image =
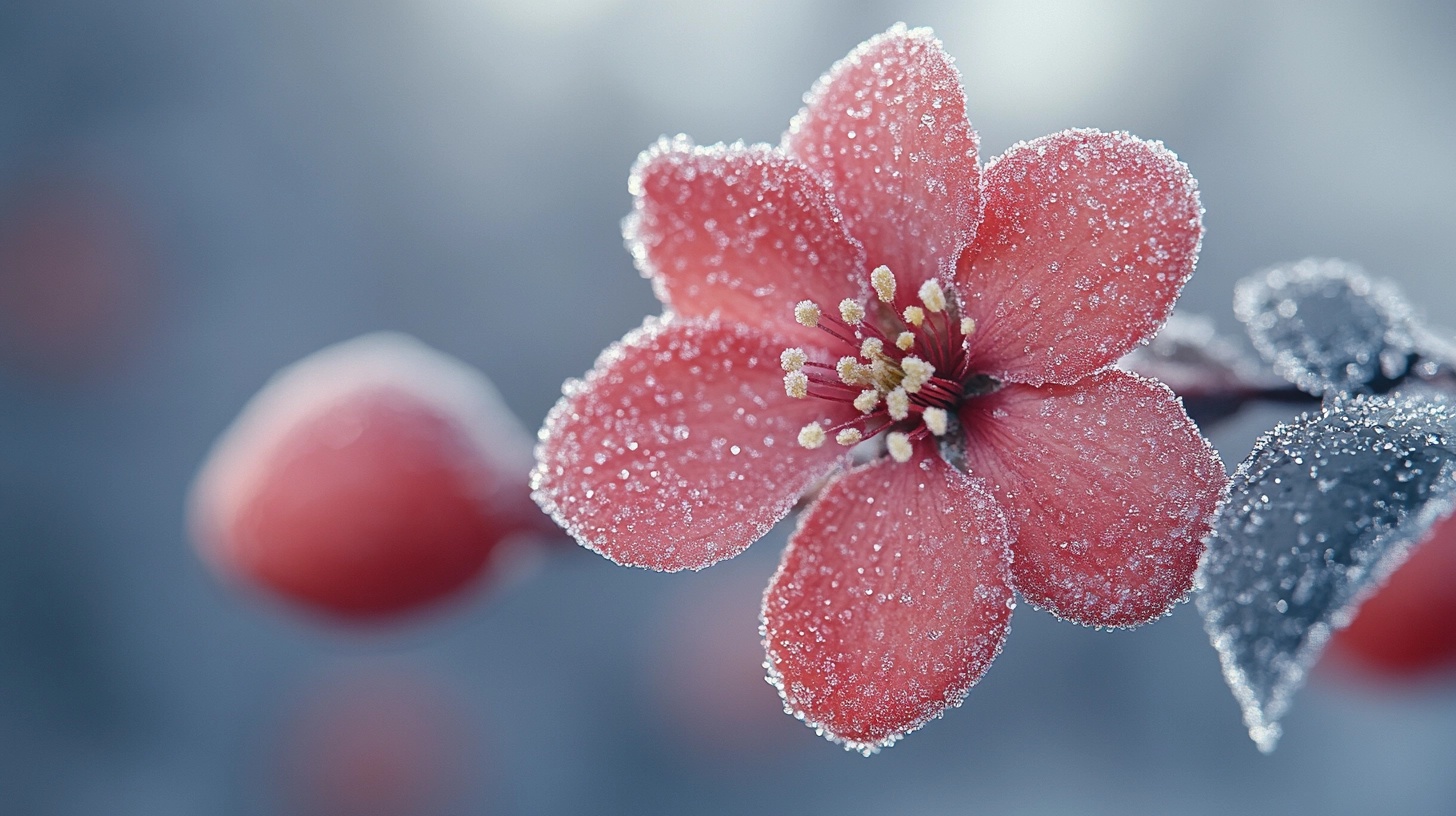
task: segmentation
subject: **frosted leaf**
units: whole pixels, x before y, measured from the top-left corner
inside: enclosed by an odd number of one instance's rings
[[[1447,403],[1411,394],[1374,397],[1362,396],[1334,404],[1266,434],[1235,473],[1229,502],[1217,520],[1201,569],[1197,604],[1251,736],[1263,752],[1271,751],[1280,735],[1279,721],[1332,632],[1348,623],[1361,600],[1403,561],[1407,550],[1456,501],[1456,419]]]
[[[1390,282],[1370,280],[1358,267],[1343,261],[1308,259],[1274,268],[1241,281],[1235,292],[1235,315],[1244,323],[1256,349],[1278,374],[1310,394],[1364,390],[1384,379],[1395,379],[1406,373],[1415,345],[1410,307]]]
[[[1203,543],[1227,480],[1222,463],[1165,386],[1114,369],[1089,376],[1073,386],[1008,384],[996,392],[966,401],[959,416],[966,435],[965,460],[968,472],[985,480],[1019,531],[1013,568],[1016,589],[1030,601],[1064,618],[1095,626],[1136,626],[1163,615],[1190,590]]]
[[[956,273],[962,314],[975,320],[976,332],[970,351],[973,369],[1000,379],[1036,385],[1047,382],[1068,384],[1109,365],[1157,332],[1193,270],[1203,229],[1196,183],[1185,165],[1159,143],[1143,141],[1127,134],[1073,129],[1016,145],[988,165],[984,172],[985,212],[974,244],[961,256]]]

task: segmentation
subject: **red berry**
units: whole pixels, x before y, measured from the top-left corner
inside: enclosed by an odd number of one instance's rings
[[[459,590],[480,574],[500,542],[540,518],[527,497],[528,446],[525,435],[482,374],[408,337],[377,333],[324,349],[275,375],[220,438],[198,475],[191,499],[192,526],[197,545],[216,569],[313,609],[352,619],[384,616],[416,608]]]
[[[1434,525],[1404,564],[1392,574],[1386,584],[1363,603],[1350,626],[1336,633],[1332,641],[1332,651],[1342,659],[1387,675],[1410,675],[1452,666],[1456,661],[1456,512]]]

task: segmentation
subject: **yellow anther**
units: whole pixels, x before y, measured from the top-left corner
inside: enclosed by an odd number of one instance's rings
[[[900,363],[904,376],[901,385],[907,393],[916,393],[933,377],[935,370],[934,365],[914,356],[907,356]]]
[[[932,278],[926,281],[919,289],[919,296],[926,309],[933,313],[938,313],[946,309],[946,301],[944,293],[938,281]]]
[[[807,375],[801,371],[793,371],[786,374],[784,378],[784,384],[787,395],[793,398],[800,399],[807,397],[809,382]]]
[[[886,405],[890,417],[895,421],[906,419],[909,414],[909,398],[905,388],[897,387],[889,392],[885,397]]]
[[[865,414],[871,414],[877,407],[881,397],[880,392],[876,389],[865,389],[855,399],[853,403],[855,408]]]
[[[903,351],[907,351],[912,348],[915,342],[915,336],[913,332],[907,331],[903,331],[897,337],[895,343],[896,346]]]
[[[887,266],[881,265],[871,272],[870,279],[880,301],[884,303],[892,303],[896,293],[896,280],[892,272]]]
[[[811,300],[805,300],[798,303],[795,307],[794,312],[796,321],[807,327],[813,328],[817,326],[821,314],[819,306]]]
[[[890,455],[896,462],[903,463],[908,462],[912,455],[913,449],[907,433],[895,431],[887,434],[886,446]]]
[[[943,436],[946,432],[948,428],[948,414],[944,409],[936,407],[928,407],[923,410],[922,414],[925,425],[935,436]]]
[[[960,330],[963,335],[968,336],[975,332],[976,326],[976,322],[973,318],[967,317],[963,317],[960,322]]]
[[[912,326],[919,327],[923,323],[925,315],[924,311],[921,307],[915,306],[907,306],[903,312],[903,317],[906,323]]]
[[[839,431],[836,437],[836,441],[839,445],[848,447],[859,443],[863,438],[861,431],[855,428],[846,428]]]
[[[817,423],[810,423],[802,428],[799,432],[798,437],[798,443],[803,447],[809,449],[816,449],[823,445],[826,439],[826,434],[823,428]]]
[[[866,313],[864,307],[857,302],[851,299],[844,299],[839,305],[839,309],[842,320],[847,324],[854,325],[862,321]]]
[[[861,356],[868,360],[872,360],[879,356],[883,353],[884,344],[879,338],[873,337],[869,337],[864,340],[861,347]]]
[[[780,362],[784,371],[789,372],[799,371],[807,361],[807,354],[803,349],[797,348],[787,348],[781,354]]]
[[[846,356],[840,358],[836,365],[836,370],[842,382],[847,385],[862,385],[868,382],[870,374],[870,367],[862,364],[854,357]]]

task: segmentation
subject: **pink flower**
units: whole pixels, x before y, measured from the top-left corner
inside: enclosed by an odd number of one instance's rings
[[[849,447],[874,437],[887,455],[836,475],[803,515],[765,597],[763,615],[769,670],[789,710],[831,738],[869,753],[958,704],[997,654],[1007,632],[1014,591],[1060,617],[1095,626],[1134,626],[1159,617],[1186,594],[1227,477],[1218,459],[1167,387],[1109,366],[1159,329],[1193,268],[1202,232],[1195,181],[1169,151],[1126,134],[1071,130],[1019,145],[982,168],[957,71],[929,30],[895,27],[858,48],[817,83],[780,146],[693,146],[684,138],[663,141],[643,154],[630,179],[637,207],[624,228],[633,254],[665,309],[604,353],[584,382],[571,382],[545,423],[532,482],[538,503],[584,545],[619,563],[662,570],[698,569],[739,553],[787,514],[804,492],[846,463]]]

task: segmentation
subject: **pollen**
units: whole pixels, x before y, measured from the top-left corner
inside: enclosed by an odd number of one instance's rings
[[[802,348],[787,348],[781,354],[780,362],[784,371],[789,372],[796,372],[800,370],[807,361],[807,354]]]
[[[870,279],[880,301],[884,303],[892,303],[896,293],[896,280],[892,272],[887,266],[881,265],[871,272]]]
[[[935,366],[915,356],[907,356],[900,363],[904,376],[901,385],[907,393],[917,393],[934,376]]]
[[[926,428],[936,436],[943,436],[948,428],[948,414],[946,410],[936,407],[928,407],[923,410],[922,415]]]
[[[926,309],[933,313],[938,313],[945,310],[947,303],[944,292],[938,281],[933,278],[924,282],[919,290],[919,296]]]
[[[960,331],[962,335],[969,336],[976,330],[976,322],[973,318],[967,317],[963,317],[960,322]]]
[[[910,461],[913,451],[908,435],[903,432],[896,431],[887,434],[886,446],[890,455],[896,462],[903,463]]]
[[[836,436],[836,441],[840,446],[850,447],[862,441],[863,437],[861,431],[856,428],[846,428],[839,431]]]
[[[876,389],[864,389],[854,400],[852,405],[862,413],[867,414],[872,413],[878,405],[882,394]]]
[[[819,306],[811,300],[805,300],[798,303],[795,307],[794,312],[796,321],[802,325],[812,328],[817,327],[821,312]]]
[[[799,431],[798,438],[798,443],[803,447],[809,449],[815,449],[821,447],[824,443],[826,439],[826,434],[823,428],[817,423],[811,423],[806,425]]]
[[[875,337],[869,337],[864,340],[861,347],[861,356],[868,360],[872,360],[879,356],[883,353],[884,344],[883,341]]]
[[[915,342],[915,336],[913,332],[905,331],[899,334],[895,341],[895,345],[903,351],[907,351],[912,348]]]
[[[807,375],[801,371],[791,371],[785,375],[784,380],[785,389],[788,396],[798,399],[802,399],[808,396],[808,391],[809,381]]]
[[[906,419],[909,415],[909,395],[903,387],[897,387],[885,395],[886,408],[891,418],[897,421]]]
[[[851,299],[844,299],[839,305],[839,309],[841,317],[846,324],[853,325],[862,321],[866,315],[865,308],[857,302]]]
[[[918,306],[907,306],[903,312],[903,317],[906,323],[912,326],[918,327],[923,324],[925,316],[924,310]]]
[[[840,358],[836,365],[836,370],[842,382],[847,385],[863,385],[869,381],[870,373],[870,367],[862,364],[854,357],[846,356]]]

